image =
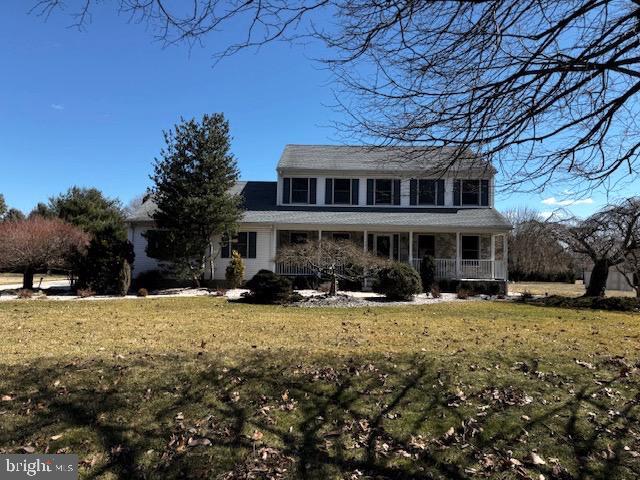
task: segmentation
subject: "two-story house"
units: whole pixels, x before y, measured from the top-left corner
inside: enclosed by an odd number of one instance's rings
[[[512,226],[494,207],[494,170],[491,165],[473,157],[454,159],[449,149],[394,147],[374,149],[357,146],[286,145],[277,167],[277,182],[241,181],[234,190],[243,196],[245,211],[236,237],[228,243],[216,238],[214,243],[219,249],[208,278],[223,279],[232,249],[239,251],[245,262],[245,278],[251,278],[259,269],[268,269],[284,275],[303,275],[311,273],[302,266],[276,263],[277,252],[282,246],[311,239],[349,239],[372,253],[419,267],[420,259],[427,254],[435,257],[437,278],[486,279],[507,280],[507,234]],[[146,255],[146,240],[142,234],[153,226],[151,215],[155,207],[152,201],[147,201],[129,219],[129,236],[135,249],[134,275],[157,267],[157,262]]]

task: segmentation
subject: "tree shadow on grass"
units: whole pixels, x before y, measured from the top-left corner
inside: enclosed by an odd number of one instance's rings
[[[541,379],[515,371],[512,384],[499,384],[487,374],[460,382],[455,366],[420,356],[297,359],[294,353],[253,352],[228,363],[213,354],[186,356],[144,356],[116,359],[92,359],[76,362],[54,359],[23,367],[3,368],[0,390],[13,398],[0,404],[0,452],[16,452],[28,445],[37,451],[79,453],[82,478],[225,478],[290,478],[313,479],[340,478],[378,478],[401,479],[436,478],[464,479],[476,476],[519,478],[543,474],[548,478],[634,478],[640,474],[637,463],[624,451],[624,446],[640,449],[637,435],[639,397],[620,399],[608,397],[615,388],[638,389],[637,378],[611,373],[609,380],[594,383],[591,375],[578,380],[573,394],[560,387],[564,379]],[[543,449],[548,461],[544,466],[526,463],[533,448]],[[559,400],[543,404],[543,395]],[[549,461],[550,456],[560,457],[556,464]]]

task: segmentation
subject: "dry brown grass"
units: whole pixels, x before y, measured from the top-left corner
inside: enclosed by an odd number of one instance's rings
[[[554,282],[515,282],[509,283],[509,293],[522,293],[527,291],[535,295],[555,295],[575,297],[585,294],[585,288],[583,283],[580,281],[573,284]],[[605,293],[609,296],[617,296],[630,297],[635,296],[634,291],[625,291],[609,290]]]
[[[420,306],[343,309],[306,309],[226,303],[222,298],[147,298],[106,301],[22,301],[0,303],[3,337],[0,341],[0,422],[0,452],[18,452],[23,446],[81,454],[83,477],[118,478],[243,478],[248,474],[286,478],[348,478],[359,473],[372,478],[474,477],[474,472],[502,478],[570,476],[636,478],[639,463],[631,452],[639,452],[638,415],[640,322],[637,315],[591,311],[573,311],[502,302],[479,301]],[[548,462],[544,466],[528,463],[534,449]]]

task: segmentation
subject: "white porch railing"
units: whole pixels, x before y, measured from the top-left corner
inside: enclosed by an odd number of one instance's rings
[[[289,262],[276,262],[276,266],[275,273],[280,275],[291,276],[311,276],[316,275],[316,271],[305,265],[300,265],[295,263]],[[337,266],[336,271],[338,272],[342,272],[344,268],[343,266]]]
[[[437,279],[455,278],[472,279],[505,279],[504,261],[500,260],[472,260],[460,259],[460,272],[458,272],[457,259],[445,259],[437,258],[435,261],[436,272],[435,273]],[[411,263],[414,268],[419,271],[421,262],[421,259],[413,259]]]
[[[460,271],[458,272],[457,259],[439,258],[435,258],[435,275],[437,279],[453,279],[457,278],[470,279],[504,279],[505,275],[504,262],[500,260],[460,260]],[[286,262],[276,262],[276,273],[281,275],[296,276],[310,276],[316,274],[313,270],[307,266]],[[420,268],[421,259],[413,259],[410,263],[418,272]]]

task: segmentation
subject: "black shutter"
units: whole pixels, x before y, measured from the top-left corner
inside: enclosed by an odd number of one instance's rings
[[[437,205],[445,205],[445,183],[443,179],[440,179],[436,181],[437,194]]]
[[[316,204],[317,202],[317,178],[310,178],[309,181],[309,203],[312,204]]]
[[[352,179],[351,182],[351,201],[352,205],[358,205],[359,203],[359,179]]]
[[[328,178],[326,179],[325,180],[325,204],[332,204],[333,202],[333,179],[329,178]]]
[[[454,180],[453,183],[453,204],[457,206],[461,206],[461,181],[459,180]]]
[[[256,244],[257,236],[256,232],[249,232],[248,235],[248,254],[247,258],[256,258]]]
[[[401,204],[400,197],[401,181],[398,179],[394,180],[393,181],[393,204],[395,205],[399,205]]]
[[[374,203],[374,180],[372,179],[367,179],[367,205],[373,205]]]
[[[399,246],[400,240],[399,242],[400,237],[399,234],[394,234],[393,237],[393,260],[398,261],[399,261]]]
[[[489,204],[489,180],[481,180],[481,206],[488,206]]]
[[[223,235],[221,239],[221,258],[230,258],[230,245],[229,236],[227,235]]]
[[[410,179],[410,205],[417,205],[418,189],[418,183],[417,179]]]
[[[289,178],[284,178],[283,181],[282,204],[290,204],[291,184],[291,179]]]

